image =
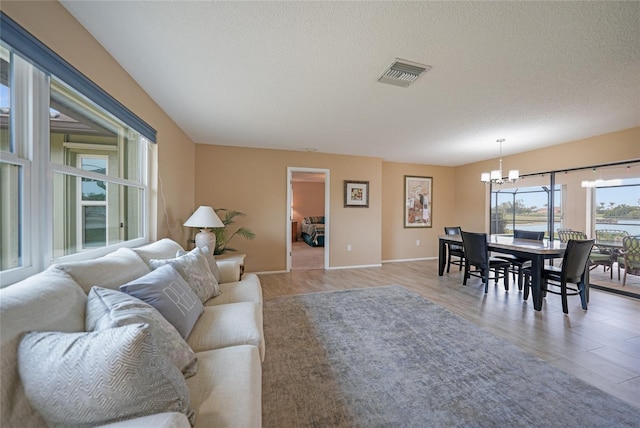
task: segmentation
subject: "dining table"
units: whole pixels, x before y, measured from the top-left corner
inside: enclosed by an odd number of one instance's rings
[[[605,248],[603,249],[611,250],[616,252],[620,252],[623,248],[623,243],[622,241],[614,240],[609,241],[603,240],[595,240],[594,245],[596,247]]]
[[[567,245],[556,240],[549,240],[545,239],[541,241],[524,239],[517,239],[510,236],[498,235],[487,235],[488,250],[491,252],[497,252],[505,254],[509,254],[531,260],[532,266],[531,291],[534,309],[538,311],[542,309],[543,296],[542,283],[542,274],[544,267],[545,260],[563,257]],[[443,276],[445,268],[447,257],[448,244],[462,245],[462,239],[461,235],[441,235],[439,238],[439,276]],[[588,289],[588,271],[587,269],[585,281]]]

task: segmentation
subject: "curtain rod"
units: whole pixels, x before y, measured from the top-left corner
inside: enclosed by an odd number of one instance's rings
[[[562,173],[598,168],[617,166],[636,163],[640,163],[640,159],[632,159],[634,160],[621,161],[610,163],[588,166],[571,168],[559,170],[554,170],[542,172],[522,174],[520,177],[525,177],[542,175],[554,173]]]

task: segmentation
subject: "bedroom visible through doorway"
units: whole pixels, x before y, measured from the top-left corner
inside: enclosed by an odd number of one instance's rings
[[[325,190],[327,175],[323,170],[314,171],[304,170],[306,171],[292,170],[291,175],[291,190],[290,194],[291,206],[291,259],[290,270],[309,270],[325,268],[326,239],[327,223],[325,215],[327,209],[326,205]]]

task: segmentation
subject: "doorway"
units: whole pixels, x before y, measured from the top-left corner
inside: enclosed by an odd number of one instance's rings
[[[287,228],[287,271],[299,270],[328,269],[329,249],[329,170],[325,169],[288,167]]]

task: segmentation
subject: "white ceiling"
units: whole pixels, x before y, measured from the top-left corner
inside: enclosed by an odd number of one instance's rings
[[[63,6],[78,19],[195,143],[213,144],[373,156],[393,161],[455,166],[499,156],[498,138],[505,138],[504,155],[508,155],[640,125],[640,2],[234,2],[190,1],[62,1]],[[410,87],[404,88],[378,83],[377,78],[396,57],[433,66]]]

